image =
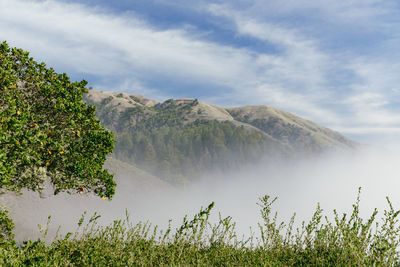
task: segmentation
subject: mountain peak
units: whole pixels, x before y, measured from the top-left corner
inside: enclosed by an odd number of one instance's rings
[[[116,144],[114,155],[117,159],[139,166],[157,176],[162,176],[167,180],[180,183],[185,181],[185,177],[215,169],[225,170],[239,167],[247,163],[255,162],[266,156],[274,158],[313,155],[332,150],[350,150],[358,147],[357,143],[332,130],[288,112],[267,106],[250,106],[225,108],[189,98],[175,99],[170,99],[163,102],[157,102],[143,96],[122,93],[100,92],[91,89],[84,97],[87,102],[97,107],[96,114],[104,126],[113,131],[116,137]]]

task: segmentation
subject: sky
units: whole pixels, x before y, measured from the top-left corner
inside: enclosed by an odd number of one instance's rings
[[[74,80],[86,79],[94,89],[139,94],[161,101],[171,98],[192,98],[222,106],[267,105],[288,111],[340,132],[356,141],[391,148],[400,148],[400,28],[400,2],[393,0],[360,0],[344,1],[288,0],[284,1],[264,0],[211,1],[199,0],[113,0],[0,0],[0,41],[6,41],[12,46],[29,50],[32,57],[61,73],[65,72]]]

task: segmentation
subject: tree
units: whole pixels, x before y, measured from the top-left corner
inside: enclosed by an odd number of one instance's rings
[[[19,192],[23,188],[39,191],[45,179],[49,177],[54,187],[55,194],[61,191],[74,192],[93,192],[102,197],[112,197],[115,191],[115,183],[111,174],[106,170],[102,169],[107,154],[112,152],[114,145],[113,134],[105,129],[94,116],[95,107],[82,102],[83,93],[87,92],[85,79],[79,82],[71,82],[69,77],[65,74],[58,74],[51,68],[47,68],[44,63],[37,63],[30,57],[28,52],[15,48],[10,48],[7,43],[3,41],[0,45],[0,191],[8,190]]]

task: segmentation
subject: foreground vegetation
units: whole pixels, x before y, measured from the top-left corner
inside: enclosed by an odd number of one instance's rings
[[[99,226],[96,221],[100,217],[96,214],[88,220],[83,215],[79,222],[77,231],[57,238],[48,246],[43,240],[27,241],[18,247],[12,240],[11,227],[3,210],[1,217],[3,232],[0,242],[0,266],[38,265],[55,266],[117,266],[138,265],[142,266],[165,265],[177,265],[230,266],[235,265],[270,266],[399,266],[400,255],[398,250],[400,234],[400,228],[398,220],[399,211],[395,211],[388,199],[389,208],[385,211],[381,222],[376,221],[377,210],[365,222],[359,215],[359,196],[349,217],[345,214],[339,216],[335,211],[335,218],[331,221],[322,215],[322,209],[318,206],[310,222],[304,223],[298,228],[294,230],[294,216],[288,224],[277,222],[277,214],[272,213],[271,206],[275,201],[266,196],[259,201],[262,221],[259,225],[259,234],[246,239],[238,237],[235,231],[235,226],[230,217],[222,218],[215,224],[209,223],[209,216],[214,203],[203,209],[190,220],[185,217],[181,226],[174,230],[169,227],[166,231],[162,231],[148,223],[131,223],[128,214],[126,220],[118,220],[106,227]],[[42,237],[46,236],[45,230]]]

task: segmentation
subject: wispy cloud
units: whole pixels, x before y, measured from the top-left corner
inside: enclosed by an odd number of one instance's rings
[[[378,0],[360,0],[346,1],[326,0],[322,2],[318,0],[288,0],[284,2],[274,1],[254,0],[245,1],[247,7],[243,9],[245,12],[254,16],[263,17],[270,17],[285,16],[289,20],[293,17],[298,17],[306,13],[312,21],[322,17],[325,21],[332,22],[336,24],[348,24],[349,22],[353,24],[366,26],[366,24],[370,25],[381,26],[381,21],[377,21],[377,18],[381,19],[384,16],[391,15],[394,9],[398,8],[396,1]]]
[[[242,95],[246,94],[249,101],[254,103],[256,99],[277,106],[298,112],[303,115],[307,115],[319,120],[332,122],[337,120],[335,114],[321,105],[331,94],[327,82],[326,74],[331,68],[332,61],[329,54],[325,53],[318,48],[318,41],[311,38],[308,38],[295,30],[289,29],[275,24],[262,21],[244,15],[239,11],[233,9],[226,5],[210,5],[209,10],[215,15],[223,16],[227,18],[231,19],[238,34],[248,36],[275,45],[280,52],[270,53],[260,53],[255,61],[259,67],[259,72],[252,90],[244,93],[242,88],[236,88],[236,93]]]
[[[158,30],[132,16],[116,16],[78,4],[70,4],[51,1],[38,2],[32,1],[4,1],[1,8],[3,25],[16,25],[13,29],[2,27],[1,35],[11,39],[16,45],[27,47],[50,63],[80,72],[96,75],[116,75],[122,77],[133,76],[137,79],[146,79],[159,76],[175,79],[190,79],[194,83],[208,84],[228,87],[237,92],[248,89],[248,101],[252,102],[256,99],[267,100],[261,89],[267,87],[283,88],[290,83],[296,84],[301,83],[309,85],[322,81],[317,75],[311,76],[313,65],[311,56],[317,57],[313,51],[308,52],[309,58],[304,57],[300,58],[296,57],[307,52],[308,46],[306,40],[291,47],[291,43],[297,42],[290,33],[279,29],[269,28],[274,33],[276,45],[285,45],[287,51],[284,57],[271,54],[262,54],[246,49],[237,48],[197,39],[183,29]],[[249,23],[245,28],[239,30],[257,36],[266,32],[260,32],[260,25]],[[279,102],[275,103],[269,98],[268,104],[282,104]],[[311,90],[313,86],[307,86]]]
[[[341,51],[326,49],[320,35],[312,35],[316,32],[314,29],[310,31],[304,23],[297,27],[285,22],[276,23],[260,12],[265,12],[273,17],[285,15],[290,18],[297,13],[314,12],[313,19],[322,23],[335,23],[338,28],[345,25],[350,28],[360,24],[364,27],[359,32],[373,32],[378,28],[384,30],[397,21],[389,16],[381,20],[382,16],[389,15],[394,6],[393,2],[371,1],[355,1],[347,2],[327,1],[323,3],[315,1],[288,1],[284,4],[271,1],[247,1],[251,3],[248,8],[238,10],[227,4],[223,5],[210,5],[209,9],[214,14],[224,16],[232,20],[239,34],[250,36],[277,46],[281,50],[266,61],[275,63],[273,67],[267,69],[264,83],[251,93],[258,92],[258,98],[264,92],[266,97],[274,98],[277,105],[310,117],[319,121],[348,132],[354,132],[354,124],[361,128],[363,133],[380,131],[385,132],[392,132],[400,126],[398,100],[400,79],[397,74],[400,69],[396,60],[400,57],[381,48],[391,46],[398,41],[396,35],[377,41],[375,45],[383,50],[381,55],[375,51],[369,54],[356,53],[357,47],[343,45]],[[282,77],[282,83],[273,82]],[[275,84],[273,88],[268,85]],[[343,78],[343,73],[348,73]],[[315,19],[323,16],[323,19]],[[312,25],[318,29],[318,25]]]
[[[395,1],[370,0],[342,1],[291,0],[283,2],[254,0],[246,0],[238,2],[220,1],[216,4],[209,1],[199,1],[189,9],[185,9],[191,1],[170,2],[162,0],[156,0],[151,3],[203,15],[207,28],[197,21],[176,23],[174,27],[161,27],[146,20],[146,14],[137,14],[133,11],[116,13],[100,5],[95,7],[86,4],[52,0],[1,0],[0,5],[0,39],[7,40],[12,45],[29,50],[36,59],[44,61],[61,72],[67,72],[78,78],[88,78],[91,84],[102,90],[121,90],[148,95],[159,100],[170,97],[201,97],[216,104],[226,105],[267,104],[293,112],[328,126],[350,132],[357,126],[363,133],[377,129],[397,129],[400,125],[399,110],[400,79],[398,75],[400,68],[400,53],[396,52],[400,42],[396,29],[400,26],[400,21],[397,17],[398,5]],[[211,34],[224,36],[229,35],[229,39],[209,38]]]
[[[122,75],[153,76],[160,75],[183,78],[188,77],[198,80],[210,80],[216,83],[224,84],[230,78],[237,77],[243,70],[241,64],[248,64],[253,60],[250,52],[205,42],[191,38],[189,33],[183,30],[175,29],[160,31],[132,16],[117,16],[110,14],[106,14],[79,4],[70,4],[51,1],[38,2],[34,1],[5,1],[0,2],[0,36],[5,39],[9,39],[13,44],[28,48],[40,58],[44,58],[57,65],[61,64],[69,68],[73,68],[77,71],[99,75]]]

